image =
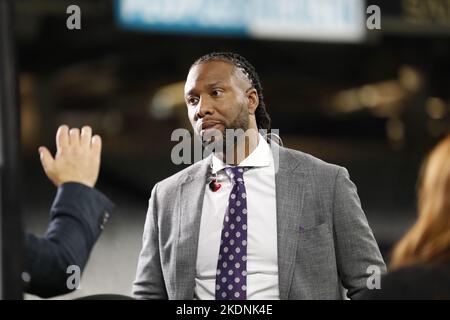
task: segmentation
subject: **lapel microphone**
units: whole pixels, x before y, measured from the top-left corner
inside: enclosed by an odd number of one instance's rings
[[[209,177],[208,180],[210,180],[209,184],[208,184],[210,189],[212,192],[216,192],[221,188],[221,184],[217,182],[217,171],[216,173],[212,173],[213,168],[212,161],[211,161],[209,165],[210,171],[211,169],[210,174],[213,175]]]
[[[215,192],[219,190],[221,186],[222,185],[215,180],[217,179],[212,179],[210,183],[209,182],[209,187],[211,191]]]

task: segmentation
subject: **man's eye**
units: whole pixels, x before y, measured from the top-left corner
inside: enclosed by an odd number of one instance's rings
[[[221,96],[223,93],[223,91],[221,90],[215,89],[217,90],[213,90],[212,93],[212,95],[218,97],[216,96]]]
[[[192,98],[188,98],[188,104],[191,105],[196,105],[198,102],[198,98],[194,97],[190,97]]]

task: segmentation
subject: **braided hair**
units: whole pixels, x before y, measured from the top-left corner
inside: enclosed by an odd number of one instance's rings
[[[246,76],[251,84],[253,88],[255,88],[257,92],[259,100],[259,103],[255,111],[255,116],[258,129],[262,129],[271,130],[271,119],[269,115],[266,110],[262,91],[263,91],[261,83],[258,75],[254,67],[242,56],[238,54],[230,52],[214,52],[205,55],[196,60],[191,67],[191,68],[201,63],[213,61],[222,61],[230,63],[243,72]]]

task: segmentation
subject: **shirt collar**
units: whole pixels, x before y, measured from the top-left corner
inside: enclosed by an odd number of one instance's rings
[[[266,167],[270,165],[272,159],[272,155],[271,150],[267,142],[263,136],[259,133],[259,141],[257,146],[238,166],[261,167]],[[212,173],[214,174],[226,167],[230,167],[230,165],[226,164],[214,154],[212,156]]]

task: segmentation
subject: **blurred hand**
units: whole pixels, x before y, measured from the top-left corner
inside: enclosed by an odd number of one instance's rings
[[[77,182],[91,187],[95,186],[99,174],[101,150],[102,146],[101,137],[97,135],[92,137],[92,129],[88,126],[84,126],[81,131],[77,128],[73,128],[69,130],[68,126],[63,125],[58,128],[56,136],[57,151],[54,159],[46,147],[39,147],[40,159],[45,172],[48,177],[57,187],[66,182]]]

